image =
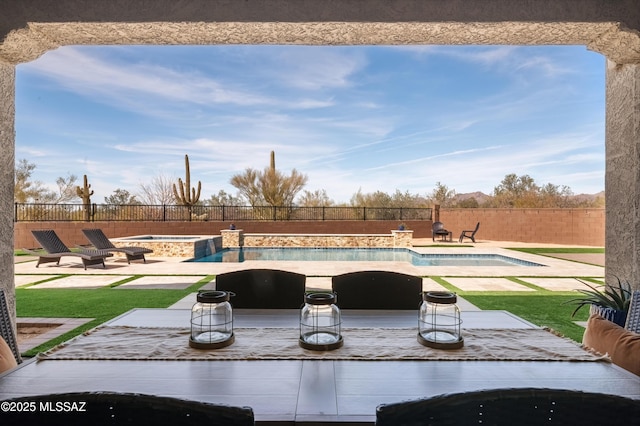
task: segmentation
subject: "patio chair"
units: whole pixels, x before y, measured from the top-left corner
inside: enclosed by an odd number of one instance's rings
[[[465,237],[466,238],[470,238],[473,243],[477,242],[475,240],[475,235],[477,232],[479,228],[480,224],[480,222],[478,222],[474,230],[463,230],[459,238],[459,242],[462,243]]]
[[[358,271],[335,276],[332,277],[332,289],[337,295],[337,305],[342,309],[414,310],[418,309],[422,299],[421,295],[423,282],[421,277],[401,273],[386,271]]]
[[[91,244],[97,249],[111,253],[117,252],[125,254],[129,265],[132,260],[138,260],[142,259],[145,264],[146,262],[145,254],[152,253],[154,250],[143,247],[132,246],[116,247],[106,236],[101,229],[83,229],[82,231]]]
[[[0,289],[0,337],[2,337],[10,349],[15,359],[18,364],[22,362],[21,356],[12,324],[4,291]]]
[[[80,249],[80,251],[72,252],[60,239],[57,235],[54,230],[32,230],[31,232],[44,251],[44,252],[35,250],[23,249],[26,252],[38,257],[37,268],[40,264],[54,262],[59,265],[60,259],[65,256],[80,257],[86,271],[87,266],[100,264],[106,269],[105,258],[113,256],[113,254],[102,250],[96,250]]]
[[[263,308],[278,309],[299,309],[304,302],[306,275],[286,271],[267,269],[250,269],[225,273],[217,275],[215,280],[216,290],[228,291],[235,294],[230,301],[234,308],[248,308],[259,309]]]
[[[432,240],[435,241],[436,236],[439,236],[446,241],[447,239],[451,240],[451,232],[445,229],[444,225],[441,221],[437,221],[432,223]]]
[[[640,334],[640,290],[634,290],[632,294],[626,319],[625,328],[630,331]]]
[[[53,426],[94,425],[130,425],[163,424],[175,426],[188,425],[245,426],[255,425],[253,409],[249,407],[240,407],[145,394],[105,392],[77,392],[73,393],[50,394],[20,397],[8,401],[13,402],[34,403],[39,409],[31,411],[25,410],[7,411],[2,413],[3,424],[28,424]],[[50,411],[38,407],[51,407]]]
[[[524,388],[484,390],[442,395],[428,398],[381,405],[376,408],[376,426],[427,425],[460,425],[483,424],[500,426],[523,425],[579,425],[610,424],[615,417],[615,423],[626,424],[636,424],[640,416],[640,401],[615,395],[583,392],[571,390]]]

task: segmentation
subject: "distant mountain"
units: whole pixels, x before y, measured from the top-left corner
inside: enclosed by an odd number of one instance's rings
[[[454,197],[455,202],[458,203],[471,199],[475,198],[479,206],[483,204],[492,197],[479,191],[476,192],[460,194],[456,194]]]
[[[573,197],[576,201],[580,202],[585,201],[589,202],[593,202],[599,198],[602,200],[606,199],[605,198],[605,191],[601,191],[601,192],[594,194],[577,194]]]

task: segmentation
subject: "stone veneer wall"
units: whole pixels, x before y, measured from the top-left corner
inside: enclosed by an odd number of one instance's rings
[[[148,256],[171,257],[176,257],[195,258],[207,256],[215,252],[216,240],[220,240],[220,236],[202,236],[202,238],[189,241],[167,240],[143,241],[145,240],[125,240],[111,239],[111,242],[117,247],[134,246],[147,248],[154,251]],[[113,253],[117,256],[120,253]],[[217,245],[221,245],[218,241]]]
[[[247,234],[240,230],[222,230],[222,247],[227,248],[250,247],[330,247],[334,248],[343,247],[355,248],[360,247],[378,247],[383,248],[406,247],[412,247],[413,231],[409,230],[403,231],[391,231],[391,234],[276,234]]]

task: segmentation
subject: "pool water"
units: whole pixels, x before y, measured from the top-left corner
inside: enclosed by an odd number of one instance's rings
[[[190,262],[243,262],[248,260],[263,261],[401,261],[408,262],[416,266],[544,266],[544,265],[496,254],[421,254],[409,249],[353,248],[244,248],[242,249],[225,249],[208,256],[190,260]]]

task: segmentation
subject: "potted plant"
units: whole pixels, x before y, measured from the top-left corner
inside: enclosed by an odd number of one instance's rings
[[[622,281],[616,276],[617,284],[595,286],[580,280],[578,280],[590,288],[576,290],[583,295],[570,300],[564,303],[578,305],[572,314],[572,318],[584,306],[590,306],[590,313],[597,313],[606,319],[624,327],[630,303],[632,293],[630,284]],[[597,288],[602,286],[602,289]]]
[[[399,223],[398,230],[403,231],[407,229],[407,227],[405,223],[401,223],[400,225]]]

